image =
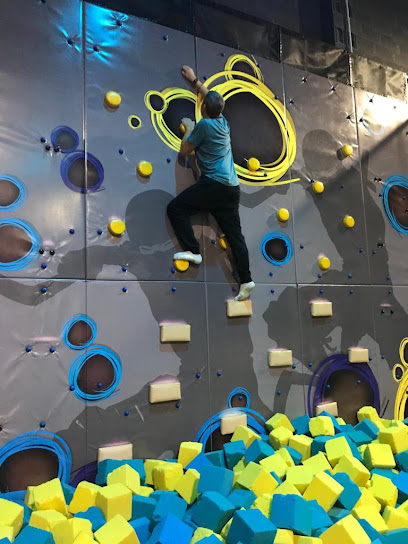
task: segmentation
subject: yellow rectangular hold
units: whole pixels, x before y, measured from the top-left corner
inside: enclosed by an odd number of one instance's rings
[[[180,382],[171,382],[169,383],[158,383],[150,384],[149,393],[149,402],[153,404],[154,403],[173,401],[181,399],[181,387]]]
[[[348,359],[350,363],[368,363],[369,361],[369,352],[367,348],[353,347],[354,348],[349,348],[348,353]]]
[[[190,342],[191,336],[191,326],[187,324],[161,324],[160,327],[160,339],[161,343],[174,342]]]
[[[253,315],[252,308],[252,300],[246,300],[242,301],[229,300],[227,303],[227,317],[247,317]]]
[[[288,367],[292,365],[293,359],[292,354],[292,350],[275,349],[268,351],[268,361],[269,367]]]
[[[314,301],[310,303],[311,305],[311,316],[314,317],[329,317],[333,315],[332,302],[328,301]]]
[[[324,411],[325,411],[335,417],[338,417],[338,407],[337,402],[330,402],[332,403],[328,403],[317,405],[316,408],[316,416],[318,416]]]
[[[121,444],[101,447],[98,450],[98,464],[102,461],[107,459],[122,460],[128,460],[133,459],[133,445],[130,443]]]
[[[244,413],[237,413],[233,414],[227,415],[221,418],[221,424],[220,429],[221,435],[233,434],[238,426],[247,426],[247,415]]]

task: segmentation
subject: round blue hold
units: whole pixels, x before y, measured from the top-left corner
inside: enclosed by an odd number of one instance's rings
[[[296,364],[292,364],[292,369],[296,369]]]
[[[373,250],[372,253],[372,255],[375,255],[376,254],[376,250]]]
[[[361,384],[361,380],[359,378],[357,381],[357,384]]]
[[[73,228],[72,227],[69,231],[69,232],[72,236],[75,232],[75,229]]]
[[[27,345],[25,349],[26,349],[26,353],[27,351],[28,353],[32,351],[32,347],[28,345]]]
[[[363,249],[361,247],[359,250],[359,253],[363,253]]]
[[[269,276],[272,277],[273,276],[273,272],[269,272]]]
[[[168,158],[166,159],[167,163],[171,163],[171,158]]]
[[[352,278],[352,274],[350,272],[348,275],[349,280],[350,279]]]
[[[43,143],[47,142],[46,141],[46,138],[45,137],[41,137],[40,141]]]
[[[173,286],[171,289],[172,292],[176,292],[176,287]]]
[[[241,401],[243,400],[243,395],[239,395],[238,399]]]
[[[126,266],[122,266],[122,271],[125,272],[127,271],[127,267]]]
[[[279,396],[281,395],[281,391],[279,389],[277,392],[278,397]]]
[[[129,410],[125,410],[124,412],[124,416],[129,416],[130,413]]]
[[[47,289],[44,285],[42,288],[41,286],[41,291],[42,293],[46,293],[47,291]]]
[[[320,272],[318,275],[319,280],[320,279],[322,278],[322,274]]]
[[[97,386],[99,387],[97,388],[102,388],[103,385],[102,382],[98,382]]]
[[[329,389],[331,388],[331,385],[329,384],[327,384],[326,388]]]
[[[341,184],[340,187],[342,190],[344,188],[344,184]]]
[[[201,376],[201,374],[200,373],[196,373],[196,377],[198,380]]]
[[[300,246],[300,249],[304,249],[304,244],[300,244],[299,248]]]
[[[41,266],[42,269],[46,269],[47,268],[47,264],[46,263],[42,263]]]
[[[276,290],[272,289],[269,291],[273,294],[275,291]]]
[[[236,292],[237,289],[234,287],[232,287],[232,292]]]
[[[74,385],[70,385],[70,389],[69,387],[70,391],[74,391],[75,390],[75,386]]]
[[[392,290],[390,290],[392,289],[388,290],[388,294],[391,295],[392,294]]]
[[[180,402],[176,403],[175,407],[178,408],[180,408],[180,403],[178,403]]]
[[[385,359],[385,355],[381,355],[381,359]]]
[[[74,42],[73,42],[72,38],[68,38],[67,41],[68,45],[72,46]]]
[[[122,155],[124,153],[124,149],[123,148],[119,148],[119,150],[118,150],[120,155]]]
[[[311,363],[310,361],[308,364],[308,367],[312,367],[313,365],[312,361]]]
[[[102,235],[103,232],[102,229],[98,229],[97,232],[98,235]]]
[[[221,52],[220,55],[221,57],[225,57],[225,53],[223,52]]]
[[[175,273],[175,268],[171,268],[171,273],[175,274],[173,273]]]
[[[98,52],[99,52],[99,47],[98,45],[94,45],[93,47],[93,51]]]
[[[40,427],[43,428],[45,428],[46,424],[44,421],[41,421],[40,423]]]
[[[215,240],[213,240],[215,239],[211,240],[211,244],[214,245],[215,245]]]
[[[221,371],[217,371],[217,376],[220,377],[222,373]]]
[[[49,352],[52,353],[53,353],[57,350],[54,349],[56,348],[52,346],[49,348]]]
[[[163,35],[163,39],[164,41],[168,41],[169,37],[168,35]]]
[[[354,292],[354,291],[352,288],[349,292],[350,295],[351,293],[351,296]]]
[[[122,292],[126,293],[128,290],[128,288],[127,287],[123,287],[122,290]]]
[[[369,357],[369,361],[372,361],[372,357]]]
[[[389,275],[388,275],[386,279],[387,279],[388,282],[390,279],[391,279]]]
[[[319,294],[323,294],[323,289],[319,289]]]

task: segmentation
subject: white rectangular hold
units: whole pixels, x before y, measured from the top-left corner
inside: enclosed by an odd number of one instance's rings
[[[172,342],[190,342],[191,336],[191,326],[187,324],[161,324],[160,327],[160,339],[161,343]]]
[[[333,315],[332,302],[330,301],[314,301],[310,303],[311,305],[311,313],[312,317],[326,317],[331,316]]]
[[[227,317],[245,317],[253,315],[252,308],[252,301],[250,300],[241,301],[229,300],[227,303]]]
[[[133,445],[130,443],[123,444],[109,446],[106,446],[98,448],[98,463],[106,459],[123,460],[131,460],[133,457]]]
[[[349,348],[348,353],[348,358],[350,363],[368,363],[369,361],[369,350],[366,348],[353,347],[355,348]]]
[[[169,383],[158,383],[150,384],[149,393],[149,402],[153,404],[154,403],[173,401],[181,399],[181,387],[180,382],[171,382]]]
[[[227,415],[221,418],[221,424],[220,429],[221,435],[233,434],[238,426],[247,426],[247,415],[243,413],[238,413],[236,414]]]
[[[316,406],[316,416],[320,415],[323,411],[325,411],[335,417],[338,417],[338,407],[337,402],[330,402],[332,403],[321,404]]]
[[[269,350],[268,355],[268,361],[269,367],[288,367],[292,365],[293,359],[292,354],[292,350],[275,349],[273,350]]]

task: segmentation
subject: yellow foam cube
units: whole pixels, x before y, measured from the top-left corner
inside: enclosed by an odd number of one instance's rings
[[[34,501],[34,491],[36,486],[27,486],[26,494],[25,497],[24,501],[27,506],[31,509],[34,509],[35,504]]]
[[[345,425],[346,423],[344,419],[340,417],[337,417],[336,420],[339,425]]]
[[[294,535],[294,544],[322,544],[322,540],[319,538],[306,536],[298,535]]]
[[[400,505],[399,509],[404,511],[407,515],[408,513],[408,500],[407,500]]]
[[[57,524],[53,529],[52,533],[54,538],[55,544],[72,544],[73,540],[77,537],[80,532],[84,533],[91,537],[93,536],[92,529],[92,525],[90,521],[86,519],[76,518],[67,519]]]
[[[153,469],[152,478],[153,476],[153,484],[156,490],[174,491],[176,485],[178,481],[183,475],[183,466],[178,463],[167,463],[166,466],[159,466]]]
[[[370,406],[366,406],[357,411],[357,418],[359,422],[363,420],[364,419],[368,419],[373,422],[376,423],[380,423],[380,418],[377,411],[374,407]]]
[[[314,476],[312,469],[306,466],[296,466],[288,468],[286,475],[286,482],[290,482],[301,494],[303,494],[312,481]]]
[[[394,508],[390,506],[386,506],[383,513],[383,518],[385,523],[389,530],[395,530],[399,529],[408,528],[408,514],[403,510]]]
[[[0,539],[2,539],[7,538],[10,542],[14,542],[15,535],[14,534],[14,528],[11,526],[0,526]]]
[[[115,484],[109,485],[100,489],[96,499],[96,504],[102,511],[106,520],[109,521],[115,517],[118,514],[122,515],[126,520],[130,520],[132,512],[132,493],[129,488],[119,483]]]
[[[368,469],[357,459],[353,456],[342,456],[339,460],[334,469],[333,472],[335,474],[342,472],[346,473],[354,483],[355,483],[359,486],[365,486],[370,479],[371,475]]]
[[[352,456],[352,452],[350,447],[345,437],[341,436],[342,437],[335,438],[326,442],[325,447],[328,460],[333,468],[339,461],[341,457],[346,456]]]
[[[232,521],[232,517],[224,526],[221,531],[220,535],[224,541],[225,540],[226,540]]]
[[[352,515],[348,515],[336,523],[320,535],[320,537],[324,544],[370,544],[371,541],[367,534],[356,519]]]
[[[149,497],[154,490],[153,488],[147,486],[143,486],[141,485],[137,494],[145,497]]]
[[[67,512],[67,507],[60,480],[56,478],[35,487],[34,490],[34,505],[36,510],[55,510],[65,515]]]
[[[380,430],[378,437],[380,443],[384,444],[388,444],[391,448],[393,454],[397,454],[402,452],[408,450],[408,434],[404,428],[395,426],[393,426],[386,429]]]
[[[253,315],[252,304],[251,300],[238,301],[230,300],[226,302],[227,317],[249,317]]]
[[[201,453],[203,448],[203,444],[196,442],[182,442],[180,445],[177,461],[185,468],[197,455]]]
[[[272,455],[261,460],[259,463],[262,466],[269,472],[274,472],[279,478],[283,479],[287,471],[288,467],[283,458],[276,453]]]
[[[52,532],[55,526],[62,522],[66,520],[65,516],[59,512],[55,510],[45,510],[41,511],[33,511],[30,518],[29,525],[39,529],[42,529],[46,531]]]
[[[94,538],[88,534],[84,532],[80,532],[76,537],[74,541],[73,540],[73,544],[94,544],[95,542]]]
[[[295,465],[294,461],[288,450],[283,448],[277,451],[276,450],[276,455],[279,455],[284,461],[288,467],[296,466]]]
[[[301,494],[298,490],[290,481],[286,480],[276,488],[272,494],[275,495],[279,494],[284,495],[296,495],[301,496]]]
[[[201,527],[198,527],[194,532],[189,544],[195,544],[204,538],[214,535],[216,537],[222,542],[223,541],[222,537],[218,534],[209,529]]]
[[[13,540],[21,529],[23,521],[24,511],[23,506],[13,502],[0,498],[0,526],[5,526],[12,527],[13,531]]]
[[[243,456],[233,468],[234,473],[242,472],[247,465],[247,464]]]
[[[190,505],[197,499],[198,495],[198,486],[200,477],[200,473],[195,469],[188,469],[184,475],[178,480],[175,486],[175,491],[177,491],[182,498]]]
[[[313,476],[319,473],[319,472],[328,470],[328,471],[332,472],[332,468],[327,459],[327,456],[322,452],[318,452],[317,454],[303,461],[303,465],[311,469],[312,470]]]
[[[351,512],[353,516],[357,519],[363,519],[367,521],[372,527],[382,534],[386,532],[388,529],[387,525],[380,513],[374,506],[370,505],[365,505],[363,506],[355,507]]]
[[[69,512],[73,514],[80,512],[85,512],[89,507],[95,506],[96,502],[96,497],[101,487],[95,484],[85,481],[81,481],[76,488],[69,507]],[[108,475],[108,481],[110,476]]]
[[[386,468],[393,469],[396,465],[395,461],[390,444],[377,444],[369,443],[366,448],[363,455],[364,462],[368,469],[379,468]]]
[[[392,482],[389,478],[377,474],[373,474],[371,479],[370,486],[368,490],[381,505],[383,509],[387,506],[394,507],[397,501],[398,497],[398,489]]]
[[[289,447],[291,447],[297,451],[302,454],[302,461],[309,458],[311,455],[311,445],[314,440],[310,437],[303,435],[295,435],[290,438],[289,443]]]
[[[241,440],[245,441],[244,442],[247,449],[250,446],[254,440],[260,440],[261,438],[259,435],[249,428],[244,426],[238,426],[234,432],[231,438],[231,442]]]
[[[162,460],[150,459],[146,459],[144,463],[145,473],[145,483],[149,485],[153,485],[153,480],[152,473],[154,468],[158,466],[166,466],[167,462]]]
[[[269,419],[265,422],[265,426],[268,431],[270,432],[275,429],[282,427],[284,427],[291,431],[293,434],[295,430],[295,429],[286,415],[281,413],[276,413]]]
[[[139,540],[132,526],[128,523],[124,517],[118,514],[113,517],[103,526],[95,532],[95,539],[100,544],[140,544]],[[115,485],[121,485],[120,483]]]
[[[309,429],[312,437],[321,436],[334,436],[335,432],[333,422],[331,418],[327,416],[318,416],[311,419],[309,423]]]
[[[117,468],[107,475],[107,484],[109,485],[113,484],[120,483],[124,485],[131,490],[133,494],[138,494],[140,489],[140,476],[138,472],[133,468],[129,465],[125,464]]]
[[[361,495],[354,508],[358,508],[362,506],[369,506],[374,508],[377,512],[381,512],[381,504],[374,497],[369,491],[366,487],[360,487]]]
[[[265,493],[270,493],[278,487],[278,483],[266,469],[259,465],[253,462],[250,462],[241,473],[238,478],[236,484],[240,488],[247,489],[253,491],[257,497]]]
[[[337,481],[325,472],[321,472],[315,476],[303,494],[304,499],[309,500],[316,500],[327,513],[332,508],[344,489]]]
[[[277,529],[277,532],[274,540],[274,544],[294,544],[294,536],[292,531],[284,529]]]
[[[270,515],[271,504],[272,500],[272,494],[265,493],[256,498],[250,508],[257,509],[259,509],[268,519]]]
[[[283,426],[281,426],[271,431],[269,435],[269,441],[272,447],[276,450],[288,445],[290,440],[293,436],[293,432],[289,429]]]

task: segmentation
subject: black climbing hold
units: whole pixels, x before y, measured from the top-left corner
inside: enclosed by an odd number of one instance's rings
[[[383,309],[381,309],[381,314],[384,314],[385,312],[385,310]]]
[[[332,92],[335,92],[336,91],[336,87],[334,86],[332,86],[331,89]]]
[[[275,291],[276,290],[272,289],[269,291],[273,294]]]
[[[392,316],[394,314],[394,310],[391,310],[390,313]]]
[[[302,82],[305,83],[307,82],[307,78],[306,77],[302,77]]]
[[[55,152],[57,153],[61,151],[61,147],[58,145],[56,146],[54,146],[54,152]]]
[[[349,120],[351,119],[351,115],[349,113],[346,118]]]
[[[340,188],[343,189],[344,188],[344,184],[341,184]]]
[[[72,38],[68,38],[67,41],[68,45],[72,46],[74,42]]]
[[[49,144],[47,144],[44,146],[46,151],[50,151],[51,147],[51,145]]]
[[[98,45],[94,45],[93,47],[93,51],[98,52],[100,51],[98,50],[100,50]]]
[[[292,99],[290,99],[289,102],[290,104],[294,104],[294,100]]]
[[[44,249],[40,248],[39,250],[39,254],[42,254],[40,255],[44,254]]]
[[[123,25],[122,21],[118,20],[117,19],[116,24],[117,26],[121,27]]]
[[[46,424],[44,421],[41,421],[40,423],[40,427],[43,428],[45,428]]]
[[[215,240],[211,240],[211,244],[214,245],[215,245]]]
[[[51,256],[55,255],[55,250],[51,249],[49,252]]]

